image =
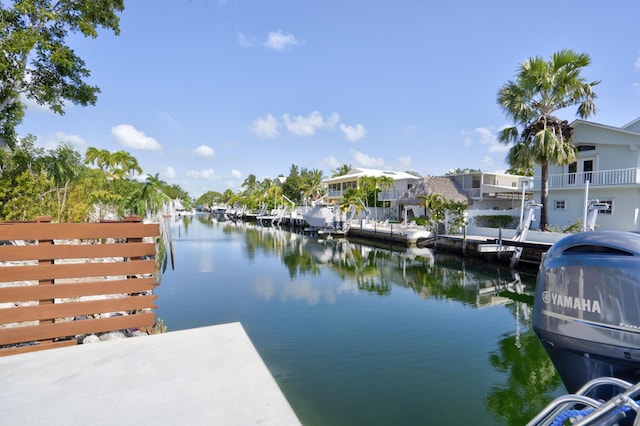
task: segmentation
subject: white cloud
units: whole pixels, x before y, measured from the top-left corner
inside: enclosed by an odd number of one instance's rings
[[[340,166],[340,162],[333,156],[327,156],[329,157],[324,157],[322,160],[322,164],[323,164],[333,169],[334,169]]]
[[[292,34],[286,34],[279,30],[277,31],[269,33],[265,42],[264,45],[268,48],[279,51],[282,51],[288,48],[301,44]]]
[[[354,162],[358,165],[363,167],[372,168],[383,168],[384,164],[385,164],[383,158],[375,158],[356,150],[352,150],[351,152]]]
[[[493,158],[489,156],[484,156],[481,163],[482,165],[483,170],[487,170],[492,168],[494,164]]]
[[[64,143],[71,144],[74,149],[78,150],[82,155],[86,149],[87,144],[85,140],[81,137],[77,135],[68,134],[64,132],[57,132],[51,137],[41,139],[43,140],[42,146],[47,149],[53,149],[57,148],[60,144]]]
[[[35,99],[29,98],[27,98],[24,94],[20,94],[20,101],[26,106],[27,110],[34,111],[46,112],[50,112],[52,114],[56,114],[48,107],[50,106],[38,104]]]
[[[311,136],[315,134],[316,130],[321,129],[333,129],[339,120],[338,114],[334,113],[325,120],[321,113],[317,111],[313,111],[307,117],[299,116],[291,118],[290,114],[284,114],[282,118],[285,126],[289,132],[297,136]]]
[[[112,128],[111,133],[118,144],[126,148],[142,150],[161,151],[162,147],[154,138],[146,136],[143,132],[136,129],[132,125],[126,124],[122,124]]]
[[[353,126],[348,126],[344,124],[340,124],[339,128],[344,134],[347,140],[352,142],[356,142],[360,140],[366,136],[367,132],[365,128],[360,124]]]
[[[217,179],[217,177],[213,169],[212,168],[208,168],[208,169],[198,171],[194,170],[190,170],[186,173],[187,177],[194,179],[205,180],[213,180]]]
[[[636,83],[638,82],[631,84],[631,89],[635,94],[640,96],[640,83]]]
[[[509,146],[500,142],[491,128],[478,127],[473,132],[465,131],[461,132],[463,139],[464,146],[467,147],[471,146],[477,143],[484,145],[489,153],[505,153],[509,150]]]
[[[279,133],[279,129],[280,125],[276,118],[270,114],[264,118],[259,118],[252,122],[251,128],[249,129],[259,137],[264,138],[268,138],[272,139],[276,137]]]
[[[215,156],[215,152],[211,147],[204,145],[199,145],[193,152],[197,155],[201,157],[211,157]]]
[[[176,174],[174,169],[170,166],[168,166],[164,168],[163,176],[169,179],[171,179],[175,178]]]
[[[639,51],[639,55],[634,64],[634,67],[639,70],[640,70],[640,53]]]
[[[238,170],[233,169],[231,172],[232,176],[237,179],[241,179],[242,177],[242,172],[241,172]]]
[[[241,33],[238,33],[236,37],[236,43],[240,46],[244,48],[250,48],[256,45],[256,41],[254,37]]]

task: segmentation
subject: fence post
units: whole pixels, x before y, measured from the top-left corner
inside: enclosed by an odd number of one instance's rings
[[[51,217],[47,216],[41,216],[36,218],[36,224],[44,224],[51,223]],[[54,279],[51,278],[47,279],[40,279],[38,285],[43,286],[54,285]],[[54,259],[42,259],[38,261],[38,265],[51,265],[55,263]],[[55,299],[43,299],[38,301],[38,304],[43,305],[55,304]],[[53,245],[55,241],[51,240],[38,240],[37,243],[39,245]],[[39,320],[39,324],[49,324],[54,323],[55,318],[50,318],[52,319]]]
[[[130,217],[126,217],[123,221],[127,223],[142,223],[142,218],[139,216],[131,216]],[[133,238],[129,237],[126,238],[126,243],[133,243],[142,242],[144,238],[137,237]],[[124,261],[133,260],[139,260],[142,258],[138,257],[133,257],[126,260]],[[128,279],[138,278],[136,276],[127,276],[127,280]],[[142,293],[131,293],[132,296],[136,295],[140,295]]]

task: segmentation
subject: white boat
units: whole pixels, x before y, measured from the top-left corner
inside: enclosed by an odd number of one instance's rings
[[[303,218],[308,225],[316,232],[333,234],[342,233],[346,234],[348,230],[349,226],[346,213],[341,211],[339,205],[330,205],[323,203],[317,203],[312,208],[312,209],[302,214]]]

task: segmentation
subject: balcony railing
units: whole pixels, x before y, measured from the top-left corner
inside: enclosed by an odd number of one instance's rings
[[[584,187],[588,181],[590,186],[604,186],[627,185],[640,184],[640,168],[629,168],[627,169],[605,170],[597,171],[574,173],[556,174],[548,176],[548,186],[550,189],[559,188],[567,188]],[[532,189],[541,189],[541,181],[538,175],[534,180]]]
[[[391,190],[380,191],[378,194],[378,201],[395,201],[403,195],[405,191],[398,190],[395,189]],[[332,198],[341,197],[344,195],[345,191],[337,190],[328,190],[328,197]]]

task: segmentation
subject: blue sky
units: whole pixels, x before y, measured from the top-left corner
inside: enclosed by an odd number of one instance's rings
[[[631,0],[606,3],[601,1],[449,1],[445,2],[356,0],[128,0],[122,14],[119,37],[103,31],[96,40],[73,36],[69,42],[93,73],[89,81],[102,89],[95,107],[68,106],[64,117],[31,105],[19,130],[21,135],[34,134],[47,149],[63,141],[73,143],[82,154],[91,146],[112,151],[124,149],[137,158],[144,171],[187,190],[194,198],[207,191],[237,190],[250,173],[260,180],[289,174],[291,165],[324,171],[327,177],[341,164],[440,175],[454,168],[479,168],[486,171],[505,171],[506,147],[496,142],[496,131],[509,123],[495,101],[498,89],[514,76],[519,64],[533,55],[547,59],[556,51],[567,48],[590,54],[593,63],[583,74],[589,80],[603,80],[596,88],[598,113],[590,120],[619,127],[640,116],[640,35],[637,31],[640,3]],[[575,109],[558,115],[571,121],[575,118]]]

